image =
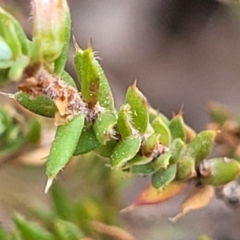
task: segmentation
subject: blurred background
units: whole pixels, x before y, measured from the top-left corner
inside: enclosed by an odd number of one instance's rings
[[[90,37],[93,41],[93,46],[100,58],[114,92],[117,108],[123,102],[126,89],[136,78],[139,87],[153,106],[169,117],[178,112],[183,105],[185,121],[196,130],[204,129],[208,121],[207,106],[209,101],[216,101],[227,105],[239,113],[240,93],[240,7],[233,2],[209,0],[158,0],[146,1],[128,0],[116,1],[104,0],[100,1],[94,0],[68,0],[73,19],[72,30],[80,47],[86,47]],[[184,194],[177,199],[159,206],[143,207],[131,213],[122,215],[128,229],[140,240],[149,239],[190,240],[197,239],[202,234],[206,234],[216,240],[239,240],[240,226],[239,212],[227,207],[216,198],[206,209],[191,213],[174,225],[167,220],[176,213],[180,200],[184,198]],[[30,7],[29,0],[7,0],[1,1],[22,23],[27,33],[31,33],[31,21],[29,17]],[[147,184],[145,179],[128,179],[121,193],[121,207],[126,206],[132,202],[138,192]],[[18,175],[24,175],[22,171],[32,172],[28,170],[20,171],[13,167],[5,166],[0,171],[0,182],[7,183],[9,187],[2,192],[6,194],[12,185],[14,185],[14,191],[18,192],[20,188],[10,182],[18,179]],[[42,178],[43,170],[39,170],[39,178],[29,187],[24,176],[22,182],[26,185],[20,187],[21,191],[29,191],[43,199],[47,198],[39,193],[43,188],[44,180]],[[68,70],[75,74],[72,65],[72,57],[74,53],[72,48],[69,57]],[[1,218],[3,222],[5,212],[3,208]]]

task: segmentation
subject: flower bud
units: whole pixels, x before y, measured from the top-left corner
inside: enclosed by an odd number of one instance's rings
[[[51,63],[55,61],[60,55],[63,48],[65,44],[65,36],[67,31],[69,31],[69,11],[66,0],[32,0],[33,14],[33,54],[32,58],[36,61],[40,61],[46,63]]]

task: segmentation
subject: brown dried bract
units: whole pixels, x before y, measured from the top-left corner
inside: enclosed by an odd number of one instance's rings
[[[59,124],[63,124],[71,120],[75,116],[81,112],[84,113],[86,112],[86,105],[81,98],[81,97],[76,89],[66,84],[64,81],[57,77],[50,74],[46,71],[41,68],[34,76],[26,78],[24,82],[17,87],[17,88],[33,97],[35,97],[43,95],[49,97],[55,104],[59,112],[56,117],[56,122],[59,126]]]

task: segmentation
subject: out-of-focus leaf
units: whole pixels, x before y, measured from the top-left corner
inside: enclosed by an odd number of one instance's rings
[[[226,106],[224,105],[213,102],[211,102],[208,104],[209,114],[210,112],[210,117],[212,121],[217,123],[221,125],[226,121],[231,118],[232,118],[232,114]]]
[[[80,229],[79,230],[78,226],[71,222],[65,221],[59,219],[59,220],[56,221],[55,226],[55,237],[59,240],[79,240],[83,238],[84,236]]]
[[[126,208],[121,211],[127,211],[137,206],[152,204],[159,204],[166,201],[171,199],[184,190],[187,185],[186,183],[177,181],[174,181],[169,184],[161,191],[157,190],[156,188],[151,185],[150,185],[147,187],[142,191],[140,193],[135,200],[133,204]]]
[[[8,235],[2,227],[1,225],[0,227],[0,239],[3,240],[9,240],[9,239]]]
[[[103,223],[95,221],[94,222],[93,220],[92,225],[94,229],[95,230],[106,235],[110,236],[112,238],[110,239],[127,240],[136,240],[135,237],[134,237],[128,232],[127,231],[115,226],[107,225]]]
[[[41,136],[41,125],[39,121],[35,119],[31,119],[28,124],[28,132],[26,136],[26,140],[31,143],[36,143],[40,140]]]
[[[72,220],[75,212],[74,211],[72,203],[68,198],[65,192],[57,185],[53,185],[51,189],[51,196],[53,204],[53,208],[58,217],[64,220]]]
[[[175,217],[171,218],[170,217],[170,221],[175,222],[180,218],[186,214],[190,211],[202,208],[208,205],[214,194],[214,190],[212,186],[209,186],[205,185],[207,186],[202,186],[194,188],[194,189],[191,193],[184,201],[181,205],[179,211],[179,212]]]
[[[23,240],[52,240],[54,239],[52,234],[46,230],[32,222],[27,222],[22,216],[18,215],[16,215],[13,220]]]

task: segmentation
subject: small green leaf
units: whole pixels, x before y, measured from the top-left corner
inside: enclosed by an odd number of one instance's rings
[[[96,56],[94,59],[94,65],[97,71],[99,78],[100,82],[99,89],[99,101],[101,106],[111,111],[115,110],[114,109],[114,100],[112,94],[111,88],[110,87],[109,82],[100,64],[99,63],[96,59]]]
[[[168,127],[169,127],[171,133],[172,139],[173,140],[177,138],[181,138],[180,139],[185,142],[186,138],[185,128],[183,118],[181,114],[177,114],[179,115],[174,116],[171,120]]]
[[[177,163],[177,174],[176,178],[179,180],[184,180],[188,178],[196,176],[195,165],[195,163],[194,158],[193,158],[189,156],[184,156],[184,155],[180,157]]]
[[[148,175],[152,174],[156,171],[151,162],[146,164],[140,165],[134,165],[130,167],[130,171],[132,174],[139,175]]]
[[[200,173],[202,176],[200,181],[204,184],[217,186],[226,184],[233,180],[239,175],[240,171],[240,165],[238,161],[234,159],[230,159],[225,157],[226,158],[217,158],[206,160],[203,161],[200,166]]]
[[[133,126],[140,132],[138,133],[144,134],[147,128],[148,123],[149,121],[148,110],[148,106],[147,101],[145,97],[139,90],[136,85],[136,80],[133,85],[128,88],[125,101],[130,105],[132,113],[132,120]]]
[[[142,153],[139,153],[136,155],[130,160],[126,163],[126,168],[127,168],[133,165],[143,165],[148,163],[152,161],[153,159],[153,157],[146,157],[142,155],[140,154]]]
[[[167,125],[165,124],[160,115],[157,116],[152,122],[152,126],[156,133],[160,134],[159,141],[161,143],[166,146],[169,146],[171,142],[171,134],[169,129]]]
[[[173,140],[170,146],[170,151],[172,155],[170,159],[170,163],[172,163],[172,164],[177,162],[179,157],[180,157],[181,150],[182,152],[185,146],[185,143],[179,138],[177,138]]]
[[[98,97],[100,80],[96,68],[94,64],[94,54],[92,48],[90,47],[83,51],[76,46],[76,51],[77,51],[75,55],[75,67],[77,75],[81,85],[81,89],[82,95],[83,100],[91,106],[94,106],[98,101]]]
[[[171,164],[173,165],[169,165],[166,169],[162,168],[160,169],[152,175],[152,179],[151,179],[153,187],[161,191],[161,190],[175,179],[176,175],[176,171],[177,169],[176,164]]]
[[[95,133],[98,140],[101,144],[106,144],[106,142],[112,139],[115,133],[114,125],[115,126],[117,122],[117,120],[115,114],[111,112],[107,111],[102,113],[101,113],[96,120],[93,127]]]
[[[204,130],[197,134],[197,135],[191,142],[187,144],[185,149],[184,152],[185,155],[195,158],[195,162],[196,166],[198,166],[202,160],[206,158],[210,153],[213,147],[215,138],[216,136],[216,131],[212,130]]]
[[[154,160],[152,164],[153,164],[153,167],[157,170],[161,168],[167,169],[166,168],[169,166],[170,160],[172,156],[173,155],[169,152],[165,152],[167,153],[162,154],[156,159]]]
[[[46,172],[48,177],[49,178],[53,179],[61,169],[65,167],[65,166],[73,155],[75,150],[83,128],[84,122],[84,116],[83,114],[79,114],[73,119],[68,123],[65,125],[58,126],[53,143],[52,144],[50,152],[47,163],[47,168]]]
[[[117,168],[121,167],[128,161],[134,157],[137,153],[138,152],[141,145],[141,138],[139,135],[135,135],[121,141],[116,145],[110,158],[112,166]]]
[[[118,131],[120,134],[122,138],[126,138],[136,133],[136,130],[133,128],[132,123],[132,115],[131,108],[129,104],[123,104],[120,109],[118,113],[117,126]]]
[[[77,146],[75,150],[74,155],[79,155],[87,153],[93,150],[99,146],[100,144],[97,139],[94,131],[92,126],[89,126],[84,128],[77,144]]]
[[[27,222],[23,217],[18,214],[13,219],[16,226],[21,235],[22,239],[27,240],[52,240],[54,239],[52,234],[51,234],[46,230],[32,222]]]
[[[115,147],[117,143],[117,141],[112,139],[113,140],[107,141],[105,145],[101,145],[95,149],[94,148],[94,152],[100,157],[109,159],[112,154]]]
[[[21,105],[25,108],[37,114],[45,117],[54,118],[55,114],[57,111],[57,109],[53,101],[51,101],[48,97],[44,96],[39,96],[33,99],[27,94],[24,93],[20,91],[15,94],[15,98],[19,103]]]

